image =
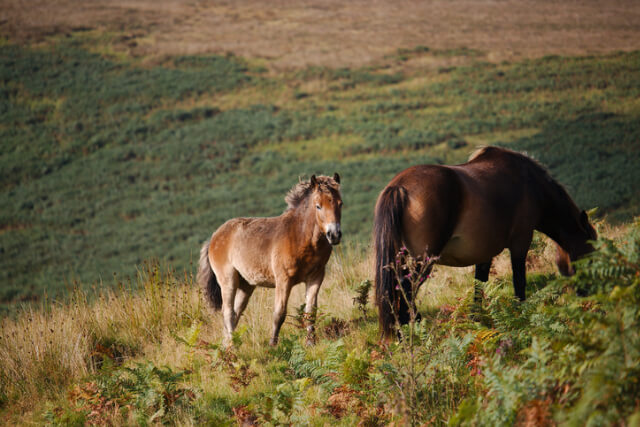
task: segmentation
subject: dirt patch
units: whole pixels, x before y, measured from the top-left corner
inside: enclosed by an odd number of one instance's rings
[[[424,45],[434,49],[452,49],[464,47],[481,51],[489,61],[512,60],[549,54],[585,54],[640,49],[640,3],[633,0],[592,1],[448,0],[425,1],[411,0],[393,2],[356,0],[346,2],[337,0],[311,1],[277,0],[268,2],[253,0],[215,1],[141,0],[102,2],[83,0],[34,1],[28,2],[0,1],[0,34],[22,42],[42,39],[48,35],[96,28],[114,31],[133,32],[134,39],[128,39],[125,46],[133,55],[164,55],[231,52],[248,57],[267,58],[276,68],[296,68],[311,65],[342,66],[360,66],[372,63],[402,48]]]

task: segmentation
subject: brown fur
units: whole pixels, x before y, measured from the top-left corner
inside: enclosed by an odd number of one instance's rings
[[[541,231],[557,242],[559,250],[559,265],[562,273],[570,274],[571,270],[563,265],[594,249],[587,241],[597,237],[584,212],[578,209],[563,187],[555,181],[541,165],[525,155],[499,147],[485,147],[473,154],[467,163],[454,166],[424,165],[411,167],[400,173],[391,181],[378,198],[375,214],[374,235],[376,255],[376,292],[380,324],[383,335],[391,336],[396,318],[402,323],[407,319],[406,304],[399,303],[398,313],[391,313],[393,303],[399,300],[392,277],[385,268],[394,258],[399,247],[403,245],[415,256],[426,252],[439,258],[439,263],[452,266],[476,265],[476,279],[487,281],[491,259],[507,247],[511,251],[514,291],[520,299],[525,299],[525,259],[535,229]],[[391,194],[391,190],[405,194],[400,200]]]
[[[325,266],[330,256],[333,244],[338,244],[341,236],[340,223],[342,202],[339,187],[339,177],[336,173],[333,178],[322,176],[312,176],[310,181],[299,183],[290,190],[285,199],[289,207],[281,216],[268,218],[237,218],[227,221],[214,232],[211,238],[202,248],[200,262],[199,281],[214,310],[222,307],[226,339],[227,343],[256,285],[275,288],[274,320],[271,344],[275,344],[285,315],[288,298],[292,287],[301,282],[305,282],[307,291],[305,310],[311,320],[308,326],[308,341],[314,341],[313,319],[317,302],[317,293],[324,277]]]

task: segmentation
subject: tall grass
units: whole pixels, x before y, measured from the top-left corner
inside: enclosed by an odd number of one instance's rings
[[[119,283],[115,289],[109,287],[99,290],[97,298],[90,298],[88,292],[80,288],[75,288],[67,300],[56,302],[47,301],[40,309],[29,306],[15,318],[3,318],[0,348],[0,396],[25,408],[34,400],[42,398],[53,399],[70,384],[96,372],[105,357],[112,358],[119,363],[143,353],[145,345],[155,345],[168,338],[170,334],[203,319],[202,302],[198,289],[192,285],[192,277],[177,277],[173,271],[162,271],[157,264],[147,264],[136,279],[138,283],[135,290],[128,284]]]
[[[0,400],[4,406],[11,401],[12,409],[29,407],[33,401],[59,398],[66,387],[98,372],[105,360],[110,359],[119,364],[141,357],[151,357],[159,363],[179,366],[184,363],[187,351],[179,346],[174,336],[184,335],[189,328],[197,324],[204,324],[203,333],[198,337],[210,343],[220,342],[222,338],[222,319],[220,313],[210,312],[192,276],[187,273],[179,275],[173,270],[161,267],[158,262],[145,263],[133,281],[118,281],[115,287],[107,286],[91,290],[75,287],[68,298],[57,301],[45,300],[40,307],[29,306],[14,316],[2,318],[0,342]],[[362,248],[348,249],[332,257],[325,282],[320,293],[320,317],[349,317],[353,309],[351,285],[368,275],[368,265]],[[240,323],[247,352],[258,353],[263,350],[271,331],[274,291],[260,287],[252,296],[247,310]],[[304,302],[304,286],[298,286],[293,289],[289,304],[289,316],[284,328],[295,328],[295,312]]]

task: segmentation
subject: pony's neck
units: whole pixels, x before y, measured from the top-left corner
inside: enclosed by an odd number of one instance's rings
[[[298,244],[301,248],[310,246],[315,247],[326,247],[331,248],[323,232],[317,223],[315,213],[315,208],[311,202],[307,199],[291,212],[295,234],[297,237]]]
[[[571,251],[571,237],[573,230],[578,228],[575,223],[579,215],[578,209],[568,197],[562,194],[557,193],[557,189],[552,189],[546,196],[547,200],[542,205],[544,206],[541,218],[541,222],[538,229],[557,243],[560,247],[566,251]]]

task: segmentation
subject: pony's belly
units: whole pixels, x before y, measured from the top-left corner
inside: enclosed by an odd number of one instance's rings
[[[457,267],[463,267],[483,263],[490,261],[492,257],[498,254],[501,250],[488,244],[486,239],[468,237],[464,237],[459,235],[454,235],[446,244],[440,255],[439,264]]]
[[[252,268],[248,268],[248,266],[242,265],[235,265],[236,269],[242,278],[250,285],[255,286],[274,288],[275,286],[275,280],[271,274],[267,271],[263,271],[260,269]]]

